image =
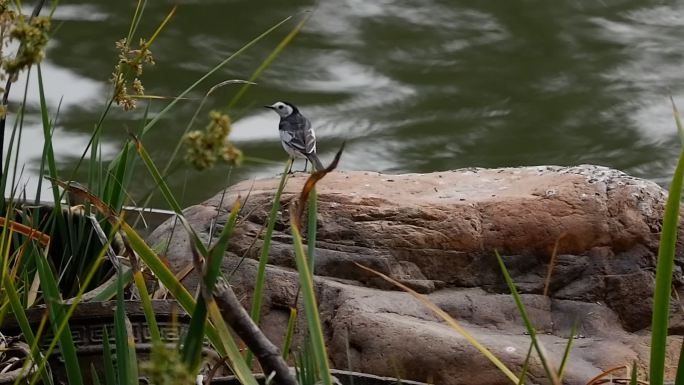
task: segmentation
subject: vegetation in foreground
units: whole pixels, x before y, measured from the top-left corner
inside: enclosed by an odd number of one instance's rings
[[[46,105],[40,62],[51,32],[50,18],[58,2],[52,2],[50,10],[41,0],[30,16],[22,15],[11,2],[0,1],[0,43],[15,42],[20,46],[14,55],[2,57],[3,104],[0,108],[2,139],[8,138],[9,150],[0,157],[1,186],[9,194],[0,198],[0,325],[15,324],[23,338],[0,335],[0,370],[6,383],[55,384],[60,373],[69,384],[137,384],[142,375],[155,384],[186,384],[195,382],[199,373],[207,382],[224,366],[244,385],[258,383],[252,369],[255,356],[269,382],[287,384],[333,384],[312,281],[315,252],[316,206],[315,183],[336,167],[342,148],[329,168],[312,173],[299,197],[289,209],[294,253],[299,276],[308,335],[302,350],[289,357],[296,313],[293,307],[283,348],[274,347],[258,329],[269,245],[280,204],[280,196],[289,175],[283,173],[264,231],[251,312],[245,312],[221,273],[220,264],[240,212],[240,197],[226,218],[215,218],[226,225],[206,245],[184,218],[177,198],[166,183],[171,163],[160,169],[145,149],[144,138],[149,131],[191,91],[202,89],[208,77],[234,60],[267,35],[276,33],[292,19],[284,19],[232,54],[166,104],[149,120],[148,114],[162,98],[145,95],[142,73],[154,64],[153,45],[175,13],[174,7],[147,38],[141,38],[138,28],[146,3],[140,0],[135,8],[127,36],[115,44],[120,52],[111,77],[111,96],[95,126],[88,146],[71,175],[59,175],[51,143],[58,111],[50,111]],[[135,167],[144,168],[155,182],[154,194],[160,194],[192,241],[193,267],[202,274],[201,290],[195,297],[184,288],[154,247],[148,245],[123,217],[123,208],[129,198],[127,191]],[[663,222],[656,277],[649,373],[637,373],[637,363],[626,363],[626,382],[664,384],[666,343],[672,275],[684,166],[684,150],[674,173]],[[20,190],[17,147],[22,138],[26,100],[13,107],[6,103],[12,84],[22,70],[38,78],[44,145],[40,173],[48,177],[38,188],[51,190],[55,205],[47,208],[36,204],[41,192],[33,199]],[[374,272],[417,298],[463,336],[514,384],[526,384],[528,361],[536,353],[551,384],[561,384],[573,339],[569,338],[558,368],[549,362],[501,257],[498,264],[531,338],[528,356],[517,375],[449,316],[423,296],[381,274]],[[188,144],[186,159],[198,168],[211,167],[219,158],[237,166],[245,157],[227,140],[231,121],[226,113],[212,112],[205,131],[192,130],[206,100],[205,96],[173,153],[175,159],[183,143]],[[77,354],[69,321],[81,303],[114,302],[113,327],[103,329],[103,367],[88,366]],[[135,131],[111,162],[103,161],[100,148],[101,130],[112,108],[133,109],[144,103],[146,113]],[[163,339],[155,306],[156,298],[171,297],[191,318],[175,344]],[[149,331],[153,351],[143,359],[136,347],[127,306],[131,302],[139,303]],[[297,23],[246,81],[232,80],[210,87],[206,95],[221,86],[243,83],[231,106],[298,33],[306,18]],[[88,178],[83,185],[71,182],[80,167],[87,167]],[[206,340],[219,357],[212,362],[202,358]],[[302,217],[307,213],[307,247],[302,240]],[[684,384],[684,363],[680,363],[675,384]],[[675,123],[684,145],[684,131],[675,107]],[[288,357],[297,362],[296,374],[290,372],[286,363]],[[11,115],[14,126],[6,133],[5,125]],[[55,365],[54,356],[60,355],[64,364]],[[76,205],[63,205],[65,195]],[[599,376],[589,383],[598,383],[605,377]]]

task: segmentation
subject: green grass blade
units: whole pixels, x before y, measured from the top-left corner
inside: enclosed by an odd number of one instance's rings
[[[7,184],[10,179],[9,176],[9,167],[11,163],[12,155],[12,149],[15,149],[17,158],[15,158],[15,169],[18,162],[19,148],[19,144],[15,145],[15,138],[18,142],[17,136],[21,138],[21,133],[19,132],[20,122],[22,122],[21,126],[23,126],[25,108],[28,88],[28,81],[31,72],[30,69],[27,73],[27,81],[24,90],[23,100],[19,107],[17,114],[17,117],[14,122],[8,145],[8,150],[4,160],[4,164],[2,169],[2,173],[0,177],[0,191],[2,191],[2,195],[0,195],[0,211],[5,212],[6,205],[5,192],[7,189]],[[46,156],[42,156],[41,160],[40,168],[41,176],[44,169],[45,160]],[[40,183],[36,193],[36,197],[40,197]],[[12,194],[9,198],[13,200],[14,196]]]
[[[207,291],[212,292],[216,282],[221,272],[220,267],[230,239],[236,224],[240,207],[239,196],[231,208],[229,217],[217,241],[209,251],[209,258],[207,262],[206,281],[205,279]]]
[[[182,214],[182,209],[178,202],[173,194],[146,150],[140,141],[137,138],[134,142],[139,155],[156,184],[171,209],[178,214]]]
[[[677,368],[674,385],[684,385],[684,341],[683,341],[681,346],[679,355]]]
[[[199,296],[196,307],[195,307],[184,343],[181,357],[188,367],[194,371],[200,363],[203,343],[204,327],[206,323],[207,315],[207,307],[203,296]],[[220,269],[224,254],[236,223],[240,206],[238,198],[232,208],[228,219],[215,245],[209,250],[209,254],[204,256],[207,267],[204,278],[204,282],[207,292],[211,293],[220,273]]]
[[[106,326],[103,329],[103,363],[104,369],[105,381],[107,385],[117,385],[115,369],[113,363],[113,357],[111,351],[111,347],[109,341],[109,337]]]
[[[71,339],[70,329],[69,331],[68,321],[75,310],[79,302],[81,297],[95,275],[103,260],[107,245],[101,249],[100,254],[96,259],[96,263],[92,264],[90,271],[88,271],[77,294],[64,314],[60,319],[59,323],[53,323],[52,318],[51,321],[54,332],[54,337],[47,349],[43,349],[41,359],[39,366],[38,373],[44,368],[51,353],[57,343],[62,343],[62,340],[66,340],[65,335]],[[68,365],[74,365],[78,369],[78,362],[73,358],[76,356],[66,356],[63,354],[64,361],[70,360]],[[34,375],[31,381],[31,385],[35,384],[38,380],[38,376]],[[51,274],[49,278],[52,282],[48,286],[57,286]],[[37,260],[40,264],[44,256],[39,255],[33,260]],[[47,303],[47,294],[43,288],[44,301]],[[60,299],[60,305],[56,307],[63,312]],[[73,343],[71,343],[70,348],[73,348]],[[47,261],[42,263],[47,265]],[[43,283],[41,278],[41,288]]]
[[[526,376],[527,376],[529,363],[533,349],[533,344],[531,343],[529,347],[524,361],[523,364],[519,378],[518,385],[524,385],[524,380]]]
[[[131,23],[127,37],[127,42],[131,42],[136,32],[143,15],[146,6],[147,0],[138,0],[137,6],[133,16],[131,20]]]
[[[243,357],[228,328],[227,324],[221,315],[216,303],[213,300],[207,304],[208,313],[210,319],[215,326],[220,339],[224,343],[223,348],[226,353],[223,355],[228,357],[231,369],[242,385],[257,385],[257,381]]]
[[[47,157],[48,170],[50,177],[57,178],[57,171],[52,142],[51,126],[49,119],[43,84],[41,65],[37,65],[38,80],[40,107],[44,139],[46,141],[45,148],[45,152],[43,155]],[[53,185],[52,187],[55,210],[61,212],[60,200],[61,196],[57,186]]]
[[[296,322],[297,312],[297,308],[291,307],[287,325],[286,334],[283,340],[283,345],[281,350],[283,359],[287,361],[291,345],[294,334],[294,330]]]
[[[125,233],[128,238],[130,246],[170,293],[190,315],[194,311],[195,303],[193,298],[184,286],[176,279],[174,275],[160,259],[157,255],[129,225],[123,222],[120,227]]]
[[[126,327],[125,318],[124,297],[123,282],[120,277],[117,281],[117,294],[114,323],[115,339],[116,348],[117,376],[120,383],[131,385],[129,375],[131,374],[129,369],[132,363],[129,361],[129,357],[127,345],[127,341],[128,337]]]
[[[150,47],[166,26],[176,13],[177,6],[173,6],[164,19],[162,20],[148,40],[145,43],[144,47]]]
[[[128,383],[131,385],[139,385],[138,363],[136,349],[135,337],[133,332],[133,328],[129,318],[126,315],[124,321],[125,321],[126,333],[127,337],[126,342],[129,366],[128,375]]]
[[[16,321],[19,326],[26,341],[30,345],[34,345],[36,340],[32,330],[31,326],[24,310],[24,308],[15,287],[12,279],[8,275],[6,270],[5,272],[5,277],[3,282],[3,286]]]
[[[21,301],[14,285],[14,281],[10,279],[6,270],[4,273],[5,277],[3,281],[3,287],[6,293],[16,321],[19,326],[25,340],[32,347],[37,346],[38,342],[34,334]],[[44,384],[52,384],[52,380],[45,369],[41,367],[40,371],[40,375]],[[33,362],[38,363],[41,359],[39,352],[32,348],[31,350]]]
[[[566,345],[561,361],[558,371],[558,377],[562,382],[563,375],[569,356],[573,343],[575,337],[576,331],[577,322],[576,321],[572,324],[570,336]]]
[[[134,385],[138,385],[138,371],[135,347],[135,338],[132,330],[132,326],[125,312],[123,279],[119,278],[117,288],[117,296],[114,322],[116,342],[116,352],[118,375],[119,381],[123,384]]]
[[[92,201],[97,209],[107,216],[108,220],[120,227],[126,235],[130,246],[158,279],[174,297],[188,314],[193,314],[196,307],[195,301],[187,290],[176,278],[173,274],[157,255],[131,227],[120,218],[113,217],[113,211],[84,189],[71,189]],[[234,359],[233,351],[240,353],[237,345],[230,334],[219,335],[216,329],[226,325],[206,325],[206,335],[212,343],[220,356],[224,357],[228,356],[230,360]],[[189,233],[204,255],[208,255],[208,251],[201,242],[197,242],[198,237],[188,225]],[[242,358],[238,353],[240,360],[228,362],[235,371],[241,370],[239,365],[244,365]],[[177,217],[187,226],[187,222],[181,214]],[[60,181],[53,181],[61,185],[66,185]],[[117,344],[117,355],[120,348]]]
[[[174,275],[163,262],[159,259],[157,255],[131,227],[126,223],[122,221],[121,228],[127,235],[130,245],[133,249],[148,267],[188,314],[193,314],[195,307],[195,302],[192,296],[182,284],[178,281]],[[208,338],[221,356],[226,356],[227,353],[224,347],[224,343],[220,338],[216,330],[212,325],[208,325],[206,332]]]
[[[101,187],[101,181],[98,176],[101,175],[101,169],[102,163],[98,159],[100,148],[100,130],[95,130],[91,137],[92,142],[90,150],[90,161],[88,165],[88,173],[87,184],[90,189],[96,192],[97,196],[104,196]]]
[[[92,384],[95,385],[101,385],[101,384],[98,373],[97,372],[95,368],[93,363],[92,362],[90,366],[91,372]]]
[[[630,380],[629,384],[632,385],[638,385],[638,370],[636,361],[635,360],[632,364],[632,368],[630,376]],[[675,383],[675,385],[680,385],[676,383]]]
[[[680,155],[670,186],[664,214],[657,260],[654,297],[653,298],[652,330],[651,335],[651,350],[649,370],[649,380],[651,385],[662,385],[664,381],[664,375],[666,355],[666,342],[668,330],[669,308],[672,283],[672,276],[679,216],[679,211],[684,175],[684,148]],[[682,131],[682,126],[679,114],[673,103],[674,116],[678,131]]]
[[[141,271],[138,270],[132,273],[136,287],[139,293],[143,309],[150,333],[151,342],[154,344],[159,344],[162,342],[159,328],[156,321],[156,317],[154,312],[149,294]]]
[[[265,279],[265,271],[268,260],[270,245],[274,227],[277,220],[277,214],[280,207],[280,199],[288,178],[288,171],[292,164],[293,159],[289,159],[286,163],[277,189],[273,201],[271,209],[269,213],[266,231],[264,235],[259,260],[255,282],[254,292],[250,312],[251,317],[258,326],[260,318],[263,290]],[[251,352],[249,352],[246,359],[248,364],[251,364],[252,358]]]
[[[193,312],[191,322],[187,333],[185,337],[181,352],[181,358],[182,360],[192,372],[196,371],[200,364],[203,341],[204,326],[207,324],[207,308],[206,303],[202,299],[198,300]]]
[[[117,292],[117,280],[115,279],[106,286],[96,295],[89,302],[101,302],[110,300],[116,296]],[[122,273],[121,274],[125,286],[132,280],[133,276],[132,270],[125,266],[121,266]]]
[[[182,138],[191,130],[200,112],[211,94],[218,89],[224,86],[235,84],[247,83],[247,81],[238,79],[232,79],[230,80],[223,81],[211,87],[205,94],[201,100],[193,115],[180,136]],[[162,175],[167,176],[169,175],[169,171],[175,160],[180,150],[183,145],[183,141],[178,141],[167,162],[163,170]],[[147,204],[151,198],[147,198]],[[280,164],[280,161],[275,163]]]
[[[555,371],[551,367],[537,339],[536,331],[529,318],[521,298],[516,288],[498,251],[495,251],[495,254],[505,280],[527,330],[544,369],[549,380],[555,385],[561,385],[560,381]]]
[[[60,350],[63,358],[69,384],[76,385],[84,384],[83,382],[71,332],[68,326],[63,329],[57,326],[68,321],[62,306],[58,286],[47,261],[46,256],[37,254],[35,259],[37,270],[40,277],[40,283],[43,294],[44,301],[47,305],[50,321],[55,335],[58,341]]]
[[[147,123],[143,129],[142,135],[146,134],[168,111],[174,107],[177,102],[181,100],[190,92],[200,84],[235,58],[277,29],[293,17],[289,16],[253,39],[231,55],[210,70],[182,92],[172,101],[158,113],[155,116],[151,121]]]
[[[252,82],[256,80],[261,74],[268,67],[299,33],[311,15],[311,13],[307,13],[303,19],[294,27],[267,57],[254,72],[248,80]],[[229,109],[233,107],[250,87],[250,84],[245,84],[231,100],[228,105]]]
[[[304,250],[301,235],[296,225],[294,218],[291,218],[291,229],[295,254],[295,259],[298,270],[301,290],[303,297],[305,313],[309,332],[309,336],[312,346],[312,348],[319,374],[324,385],[332,385],[332,381],[324,339],[316,300],[314,290],[312,277]],[[290,211],[294,216],[294,210]]]
[[[128,145],[124,145],[121,153],[122,155],[110,164],[106,178],[105,186],[104,190],[105,194],[103,201],[116,211],[119,212],[123,204],[125,193],[124,189],[125,183],[125,178],[127,171],[127,164],[129,160]]]
[[[310,385],[321,384],[317,380],[316,360],[313,356],[313,349],[310,340],[307,339],[303,344],[301,351],[297,352],[295,360],[295,368],[297,381],[301,385]]]

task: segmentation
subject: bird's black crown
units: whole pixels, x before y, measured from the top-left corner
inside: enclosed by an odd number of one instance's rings
[[[293,109],[293,113],[299,113],[299,111],[297,107],[293,104],[287,101],[280,101],[283,103],[289,106]]]

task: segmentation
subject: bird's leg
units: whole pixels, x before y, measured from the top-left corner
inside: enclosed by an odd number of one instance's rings
[[[307,171],[308,163],[308,159],[305,159],[305,165],[303,170],[301,171],[305,172]]]
[[[288,168],[287,174],[292,174],[292,169],[294,162],[294,158],[291,158],[290,165],[289,170]]]

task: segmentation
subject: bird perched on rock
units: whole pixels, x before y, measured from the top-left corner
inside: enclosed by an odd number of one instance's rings
[[[282,146],[292,159],[303,158],[311,162],[316,170],[321,170],[325,168],[316,154],[316,137],[309,120],[299,112],[298,108],[290,103],[280,101],[265,107],[274,110],[280,117],[279,130]]]

